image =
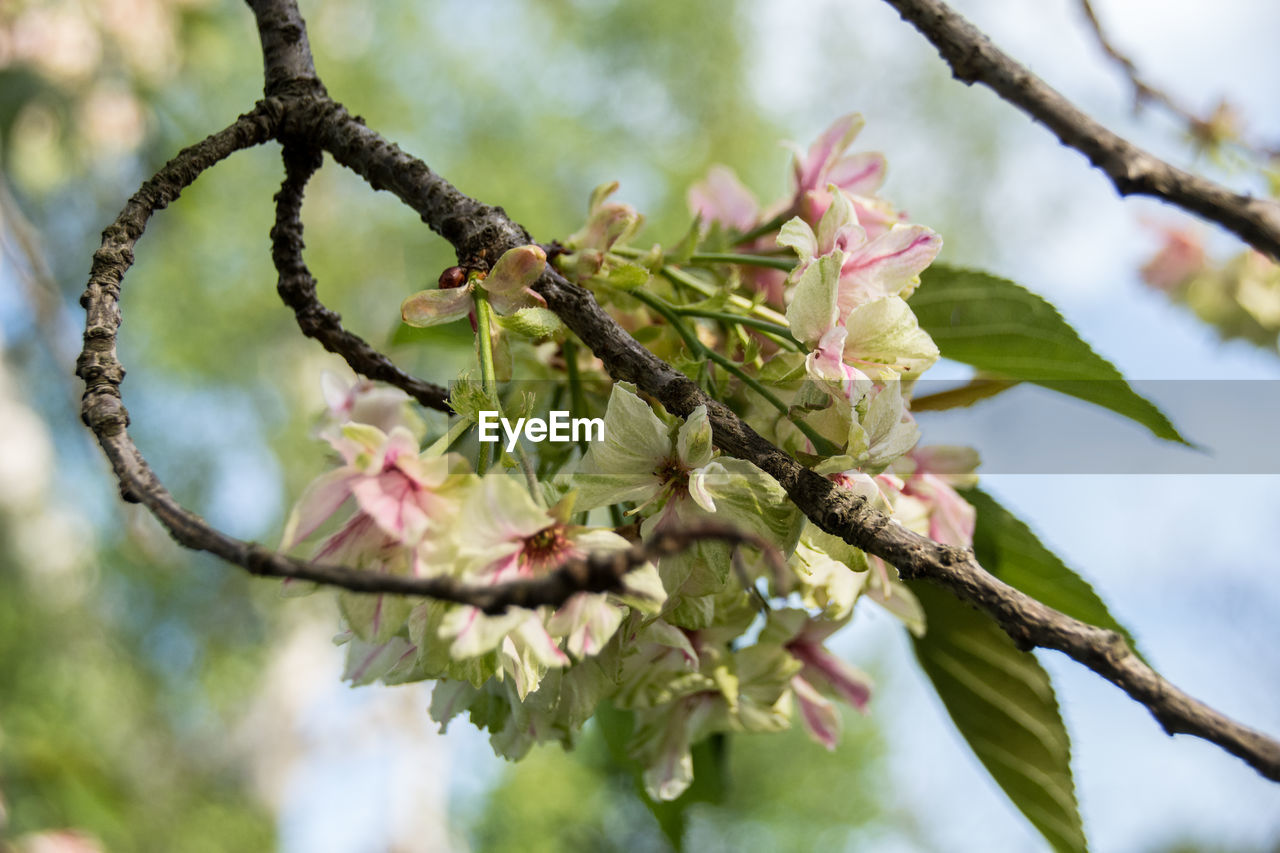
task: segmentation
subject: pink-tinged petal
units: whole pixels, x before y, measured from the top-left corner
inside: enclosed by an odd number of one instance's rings
[[[797,188],[800,193],[825,186],[827,172],[862,129],[864,121],[861,115],[854,113],[839,117],[811,146],[805,156],[803,162],[797,160],[794,165]]]
[[[705,180],[692,186],[687,194],[690,211],[707,222],[717,221],[741,232],[748,232],[759,219],[759,205],[750,190],[744,186],[732,170],[722,165],[712,165]]]
[[[830,207],[832,200],[832,194],[824,188],[805,191],[797,200],[796,207],[799,217],[804,221],[812,225],[817,225]]]
[[[976,511],[955,490],[935,475],[926,474],[922,476],[932,494],[932,509],[929,532],[930,537],[940,543],[961,547],[971,547],[976,519]]]
[[[826,179],[852,195],[871,196],[877,191],[883,182],[887,168],[884,156],[876,151],[851,155],[835,162],[827,172]]]
[[[834,386],[835,390],[828,393],[836,393],[855,405],[871,392],[874,383],[865,373],[843,361],[843,350],[848,330],[842,326],[834,326],[822,336],[815,351],[806,358],[806,370],[809,376]]]
[[[326,540],[312,558],[318,561],[352,564],[360,562],[362,557],[376,553],[383,549],[387,542],[387,537],[373,522],[368,516],[362,513],[358,513]]]
[[[547,632],[553,635],[566,637],[566,649],[575,658],[581,659],[598,653],[616,632],[623,619],[623,609],[610,603],[604,594],[583,594],[574,596],[554,613],[547,625]]]
[[[837,189],[831,196],[831,203],[822,216],[817,230],[818,250],[817,254],[824,255],[833,251],[852,251],[866,242],[866,232],[859,224],[855,208],[850,198]]]
[[[315,530],[335,513],[352,493],[352,483],[359,476],[345,467],[326,473],[311,483],[292,511],[285,527],[280,548],[285,551],[309,537]]]
[[[869,239],[875,239],[883,234],[895,225],[904,223],[904,215],[897,212],[889,203],[882,200],[868,197],[862,196],[853,199],[854,206],[859,222],[865,230]]]
[[[788,645],[788,650],[805,665],[802,675],[812,683],[823,685],[834,692],[852,706],[864,713],[870,700],[871,690],[870,679],[866,674],[838,658],[818,643],[800,639]]]
[[[797,674],[792,678],[790,683],[799,705],[800,713],[806,729],[815,741],[830,751],[834,751],[838,742],[841,726],[841,718],[833,703],[817,691],[810,683]]]
[[[362,511],[366,514],[384,531],[398,541],[415,546],[425,534],[429,520],[418,499],[419,491],[412,482],[399,471],[393,469],[375,477],[363,478],[352,486],[352,491]]]
[[[512,294],[531,286],[541,276],[546,264],[546,254],[541,247],[532,244],[511,249],[502,255],[492,269],[487,277],[480,282],[481,287],[490,294]]]
[[[6,849],[20,849],[26,853],[104,853],[104,849],[97,839],[79,830],[61,829],[26,834],[19,839],[20,848],[9,848],[6,844]],[[0,810],[0,817],[4,816]]]
[[[676,799],[689,787],[693,779],[692,757],[687,738],[677,733],[668,736],[656,763],[644,770],[643,779],[646,791],[653,799],[660,801],[670,801]]]
[[[466,606],[450,610],[441,622],[441,636],[447,638],[452,637],[449,653],[454,659],[466,659],[484,654],[499,646],[507,635],[528,619],[534,618],[530,611],[513,608],[498,616],[487,616],[477,608]]]
[[[512,632],[512,636],[520,640],[537,661],[544,665],[554,667],[568,666],[571,662],[568,656],[559,647],[556,641],[548,632],[537,615],[529,614],[528,618],[519,623]]]
[[[531,291],[523,288],[519,289],[499,292],[494,292],[489,295],[489,301],[495,312],[502,316],[507,316],[524,309],[545,306],[545,301]]]
[[[395,426],[388,435],[384,450],[384,466],[396,465],[398,461],[416,460],[419,453],[419,445],[416,437],[406,426]]]
[[[469,288],[464,288],[444,290],[424,290],[405,299],[401,306],[402,319],[408,325],[416,327],[427,327],[454,321],[466,317],[473,307],[472,297]]]
[[[914,225],[895,225],[889,231],[848,254],[842,267],[838,301],[839,316],[846,317],[856,306],[885,297],[897,295],[914,282],[919,273],[931,263],[941,249],[942,241],[937,234],[926,227]]]
[[[321,384],[322,394],[330,414],[336,418],[349,414],[354,403],[355,394],[359,381],[354,385],[331,371],[326,370],[321,373]]]
[[[1159,250],[1141,269],[1141,276],[1146,283],[1160,290],[1172,290],[1206,267],[1206,258],[1201,235],[1195,230],[1172,227],[1162,228],[1163,244]]]
[[[869,503],[873,503],[881,497],[881,493],[875,479],[866,473],[854,469],[831,475],[827,478],[864,499]]]

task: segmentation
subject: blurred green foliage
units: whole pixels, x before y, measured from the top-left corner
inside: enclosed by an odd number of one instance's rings
[[[70,364],[82,318],[76,304],[99,233],[138,185],[177,150],[224,126],[261,96],[260,60],[251,13],[238,1],[15,0],[0,7],[0,28],[15,36],[0,68],[0,166],[13,197],[0,228],[15,234],[20,213],[30,222],[49,272],[3,267],[5,361],[59,449],[53,488],[92,525],[98,550],[83,568],[83,594],[43,598],[39,567],[0,537],[0,784],[10,833],[78,826],[117,850],[258,850],[271,846],[271,819],[226,740],[258,686],[262,666],[291,620],[310,617],[315,607],[274,599],[274,588],[163,543],[163,535],[120,504],[99,455],[78,422]],[[318,69],[334,97],[468,192],[505,208],[539,239],[554,239],[579,227],[593,186],[620,179],[620,197],[647,213],[651,238],[673,244],[689,225],[683,190],[713,162],[730,163],[766,203],[786,187],[786,156],[776,141],[815,131],[839,113],[876,103],[879,87],[823,79],[771,103],[752,87],[760,63],[795,49],[783,36],[762,45],[751,6],[729,0],[696,3],[535,0],[520,3],[303,1]],[[309,435],[319,401],[318,372],[339,363],[302,336],[275,294],[268,238],[280,160],[274,143],[219,164],[152,221],[124,283],[121,349],[135,440],[179,500],[240,536],[273,541],[287,505],[319,468],[326,453]],[[814,849],[869,831],[887,806],[872,723],[857,719],[832,756],[803,741],[803,736],[729,740],[724,798],[689,810],[685,837],[711,849]],[[319,280],[321,297],[374,345],[390,345],[402,298],[434,281],[453,255],[408,209],[329,162],[312,182],[304,209],[308,263]],[[472,834],[478,847],[661,849],[667,842],[594,730],[575,757],[544,749],[505,774]],[[470,334],[462,322],[390,350],[410,370],[444,382],[469,360]],[[825,24],[822,61],[840,72],[868,56],[855,17],[834,13]],[[974,177],[934,175],[918,181],[930,204],[981,233],[963,192],[947,191]],[[977,141],[973,160],[994,155],[992,130]],[[922,109],[937,109],[938,99],[916,79]],[[807,116],[805,127],[780,127],[778,116]]]
[[[647,799],[637,781],[638,766],[619,753],[605,732],[614,721],[593,722],[572,754],[541,746],[509,770],[471,821],[470,836],[477,853],[518,849],[536,853],[569,850],[620,851],[660,851],[676,849],[719,851],[801,851],[855,848],[891,831],[899,838],[911,838],[911,820],[894,811],[884,778],[883,746],[870,719],[848,714],[841,743],[835,752],[826,752],[798,729],[771,736],[723,735],[695,749],[695,783],[691,789],[675,802],[656,804]]]

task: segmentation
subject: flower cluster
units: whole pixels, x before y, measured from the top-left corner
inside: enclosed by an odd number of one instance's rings
[[[872,693],[868,678],[828,648],[828,640],[853,618],[858,600],[870,598],[921,632],[923,611],[889,567],[808,522],[773,478],[748,462],[718,452],[706,405],[678,418],[622,382],[597,397],[582,386],[593,362],[571,343],[550,342],[530,316],[545,309],[532,286],[547,267],[547,251],[531,244],[506,253],[488,273],[455,271],[402,305],[405,322],[426,326],[473,316],[482,381],[460,385],[453,404],[463,421],[425,452],[388,399],[366,385],[330,389],[328,440],[342,463],[310,486],[287,523],[284,548],[314,540],[313,558],[375,572],[452,577],[475,587],[538,578],[572,560],[703,524],[731,525],[771,552],[706,539],[631,571],[619,593],[577,593],[560,606],[490,615],[468,606],[390,596],[339,594],[351,682],[435,680],[430,713],[443,726],[461,714],[489,732],[496,752],[515,760],[543,740],[569,744],[602,702],[632,716],[631,752],[643,765],[645,788],[657,800],[678,797],[692,781],[691,746],[714,732],[772,732],[800,723],[820,745],[834,749],[842,721],[837,702],[865,712]],[[643,220],[630,206],[609,200],[617,185],[604,186],[592,196],[586,225],[552,252],[559,272],[589,288],[641,340],[808,464],[904,524],[943,542],[965,546],[972,540],[974,513],[955,489],[971,484],[977,456],[958,448],[921,448],[909,405],[914,381],[939,355],[906,302],[940,247],[940,238],[876,197],[886,166],[879,154],[846,154],[862,119],[846,115],[794,161],[794,191],[766,214],[729,170],[719,166],[689,194],[698,224],[675,250],[631,248]],[[473,473],[466,453],[446,452],[479,408],[532,405],[502,398],[492,361],[496,341],[508,363],[561,381],[576,405],[603,401],[603,438],[582,448],[540,453],[537,466],[522,447],[485,475]],[[489,467],[489,448],[477,447],[477,472]]]

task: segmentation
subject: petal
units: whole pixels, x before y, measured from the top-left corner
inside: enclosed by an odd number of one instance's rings
[[[807,265],[812,259],[818,255],[818,240],[812,228],[801,217],[794,217],[782,226],[776,241],[778,246],[786,248],[792,248],[798,255],[802,263]]]
[[[806,653],[797,655],[806,665],[804,672],[806,678],[826,686],[852,706],[861,711],[865,712],[871,696],[871,680],[865,673],[842,660],[820,645],[805,643],[796,645],[806,647]]]
[[[851,405],[856,405],[872,391],[873,381],[861,371],[843,361],[843,353],[848,331],[844,326],[833,326],[820,340],[816,350],[807,357],[805,363],[807,375],[827,386],[828,393],[839,396]]]
[[[402,319],[408,325],[416,327],[427,327],[454,321],[465,317],[472,309],[473,305],[470,290],[464,287],[447,290],[424,290],[405,299],[401,306]]]
[[[793,335],[800,341],[811,344],[816,342],[838,322],[838,300],[840,284],[840,269],[844,254],[836,252],[820,258],[805,269],[796,284],[792,301],[787,310],[787,318]]]
[[[902,223],[903,217],[887,202],[881,199],[860,196],[854,198],[854,205],[858,218],[859,223],[865,228],[869,238],[874,239],[883,234],[895,225]]]
[[[329,411],[336,417],[350,412],[354,402],[355,392],[359,382],[352,383],[332,371],[325,370],[321,375],[321,384],[322,394]]]
[[[938,234],[923,226],[898,224],[882,235],[848,254],[842,266],[839,303],[840,316],[845,316],[856,306],[882,297],[898,295],[914,285],[920,272],[930,264],[939,252],[942,242]]]
[[[826,181],[826,174],[834,162],[852,142],[864,125],[863,117],[855,112],[839,118],[819,136],[809,149],[803,161],[794,164],[797,187],[801,192],[822,187]]]
[[[572,662],[559,647],[555,639],[550,635],[537,615],[524,611],[528,617],[516,625],[511,636],[541,664],[551,667],[567,666]]]
[[[826,175],[826,179],[848,193],[861,196],[873,196],[883,182],[886,172],[886,161],[882,154],[875,152],[865,152],[844,157],[832,164]]]
[[[547,632],[553,635],[566,637],[566,648],[571,656],[580,659],[597,654],[613,636],[621,624],[624,615],[623,608],[610,603],[607,595],[582,593],[572,597],[554,613],[547,625]]]
[[[531,615],[530,611],[512,608],[500,616],[487,616],[476,608],[463,606],[451,609],[441,620],[440,634],[442,638],[453,638],[448,653],[455,660],[476,657],[497,648],[508,633]]]
[[[541,276],[546,264],[546,254],[540,246],[531,244],[509,250],[501,256],[488,275],[479,283],[489,293],[508,293],[529,287]]]
[[[679,430],[677,436],[677,457],[689,469],[701,467],[710,461],[713,453],[712,442],[712,432],[705,405],[699,405],[691,413]]]
[[[689,473],[688,480],[688,489],[689,495],[697,505],[707,512],[716,513],[716,507],[714,499],[709,488],[709,484],[722,485],[729,476],[720,463],[712,462]]]
[[[941,475],[968,475],[973,473],[981,463],[978,452],[972,447],[944,445],[931,445],[916,449],[910,456],[917,465],[917,472]]]
[[[849,197],[834,187],[830,187],[832,201],[823,214],[818,227],[817,237],[819,254],[826,254],[834,250],[851,251],[866,242],[866,232],[859,224],[855,208]]]
[[[378,527],[398,541],[415,546],[425,533],[428,525],[428,518],[419,499],[419,494],[413,483],[400,471],[393,469],[377,476],[362,478],[352,486],[352,491],[362,511],[372,518]]]
[[[345,467],[324,474],[310,484],[291,512],[283,533],[280,549],[287,550],[308,537],[325,521],[333,515],[352,493],[351,486],[358,475],[349,468]]]
[[[847,363],[884,365],[897,372],[917,376],[934,363],[939,356],[938,348],[929,335],[919,327],[918,320],[905,301],[895,295],[857,306],[847,316],[845,321],[848,331],[842,359]]]
[[[830,751],[834,751],[838,742],[841,726],[841,719],[833,703],[821,694],[803,677],[795,675],[790,683],[796,697],[805,727],[815,741]]]
[[[743,232],[749,231],[755,224],[759,216],[759,205],[749,189],[743,185],[731,168],[716,164],[711,167],[706,178],[689,189],[688,202],[691,212],[707,222],[717,221]]]
[[[935,541],[960,547],[971,547],[976,519],[975,508],[969,504],[951,487],[935,475],[925,473],[923,477],[931,489],[933,510],[930,516],[929,536]]]
[[[574,477],[575,484],[579,491],[577,509],[584,510],[626,501],[645,502],[655,496],[662,486],[656,470],[671,457],[673,450],[669,429],[647,404],[625,385],[614,384],[604,418],[604,437],[602,441],[592,442]]]

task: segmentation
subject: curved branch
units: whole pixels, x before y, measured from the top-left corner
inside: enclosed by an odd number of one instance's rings
[[[932,43],[952,69],[955,78],[969,84],[980,82],[1051,130],[1062,143],[1084,154],[1094,166],[1106,174],[1121,195],[1144,195],[1154,197],[1194,213],[1235,233],[1239,238],[1276,261],[1280,261],[1280,203],[1236,193],[1212,181],[1177,168],[1130,143],[1089,117],[1046,83],[995,46],[988,37],[940,0],[885,0]]]
[[[280,92],[228,129],[183,152],[143,186],[104,234],[82,302],[89,313],[78,373],[86,382],[83,414],[111,461],[126,498],[144,502],[182,545],[212,552],[255,573],[336,582],[342,570],[305,563],[223,534],[177,504],[158,481],[125,432],[128,420],[118,393],[123,370],[115,356],[120,281],[149,215],[169,202],[204,169],[236,150],[275,136],[324,148],[378,189],[390,189],[454,246],[462,262],[486,267],[508,249],[531,242],[528,233],[500,210],[469,198],[423,164],[381,138],[325,96],[313,69],[302,23],[293,0],[251,0],[262,34],[268,91]],[[1167,731],[1195,734],[1242,758],[1269,779],[1280,781],[1280,743],[1232,720],[1173,687],[1132,653],[1120,636],[1059,613],[985,572],[970,551],[942,545],[908,530],[866,505],[866,501],[809,470],[759,435],[724,405],[707,397],[698,386],[639,344],[603,310],[591,294],[549,269],[534,287],[602,362],[614,380],[630,380],[677,415],[686,416],[698,405],[706,405],[717,446],[771,474],[808,518],[823,529],[894,565],[903,577],[929,579],[988,613],[1021,646],[1058,649],[1111,681],[1150,710]],[[971,79],[981,79],[984,68],[1003,84],[1049,98],[1054,129],[1075,139],[1093,130],[1106,134],[1095,162],[1127,170],[1116,186],[1138,192],[1155,180],[1149,192],[1174,201],[1189,193],[1188,209],[1227,210],[1238,219],[1223,219],[1276,244],[1275,211],[1166,166],[1095,125],[1031,75],[1008,60],[968,24],[935,0],[888,0],[901,8],[933,10],[925,22],[950,34],[945,52],[959,50],[957,69],[977,69]],[[375,583],[408,583],[359,571],[359,578],[341,577],[371,592]],[[585,585],[605,576],[588,562],[571,581]],[[457,587],[438,586],[427,595],[464,595]],[[534,592],[525,590],[523,602],[542,601]],[[1160,184],[1166,178],[1181,187],[1177,192]],[[1085,131],[1072,125],[1083,118]]]
[[[320,302],[316,290],[317,283],[303,260],[303,229],[300,214],[305,184],[322,163],[320,150],[286,141],[282,153],[286,174],[280,190],[276,195],[276,220],[271,232],[273,261],[279,275],[277,289],[284,303],[292,309],[303,334],[320,342],[326,350],[342,356],[354,371],[371,379],[385,382],[403,390],[425,407],[451,413],[447,388],[421,380],[402,371],[388,357],[342,326],[341,317]]]
[[[390,593],[430,597],[477,607],[487,613],[500,613],[511,607],[559,606],[578,592],[622,591],[625,573],[653,559],[678,552],[701,540],[713,539],[760,548],[776,565],[781,559],[767,542],[726,525],[710,523],[682,530],[664,531],[653,539],[616,552],[592,554],[569,562],[540,578],[475,588],[448,577],[405,577],[303,561],[224,534],[182,506],[162,484],[127,433],[129,419],[119,392],[125,372],[115,351],[122,318],[119,306],[120,285],[134,258],[133,249],[152,215],[175,200],[201,173],[234,152],[269,140],[279,128],[279,103],[264,102],[229,127],[180,152],[140,188],[104,234],[101,248],[95,253],[88,286],[81,300],[87,314],[84,348],[77,362],[77,375],[87,383],[82,402],[82,418],[93,431],[113,467],[125,499],[144,504],[169,531],[174,540],[190,549],[207,551],[257,575],[306,580],[365,593]],[[314,284],[300,260],[301,236],[297,216],[302,186],[315,168],[317,155],[286,150],[287,178],[278,198],[280,212],[274,236],[282,279],[289,273],[306,278],[314,302]]]
[[[87,314],[83,349],[77,360],[76,374],[86,383],[81,410],[82,420],[94,431],[111,457],[126,500],[138,501],[137,495],[128,487],[121,463],[108,448],[105,440],[124,434],[129,417],[122,403],[119,387],[126,373],[116,354],[117,334],[121,320],[119,301],[122,278],[133,261],[133,247],[142,235],[152,214],[168,205],[203,172],[236,151],[257,145],[273,137],[283,111],[280,101],[268,98],[228,127],[183,150],[141,186],[103,235],[101,247],[94,253],[88,285],[79,302]]]

